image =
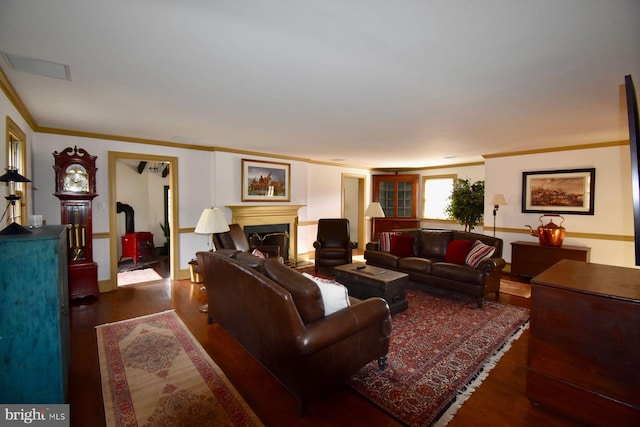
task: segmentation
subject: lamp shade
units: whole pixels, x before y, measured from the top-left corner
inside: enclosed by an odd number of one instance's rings
[[[374,218],[381,218],[385,217],[385,215],[380,203],[378,202],[373,202],[368,205],[368,206],[365,212],[365,216],[367,217]]]
[[[503,206],[507,205],[507,202],[503,194],[494,194],[490,202],[491,205],[498,206]]]
[[[195,229],[195,233],[200,234],[211,234],[225,232],[230,230],[223,213],[220,209],[211,207],[203,210]]]
[[[32,182],[29,179],[19,174],[17,169],[13,168],[6,168],[7,172],[4,175],[0,176],[0,182]]]

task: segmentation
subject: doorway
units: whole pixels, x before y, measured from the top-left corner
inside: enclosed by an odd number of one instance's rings
[[[116,289],[118,285],[118,266],[123,256],[132,257],[130,261],[132,265],[140,261],[144,262],[145,252],[130,254],[139,247],[137,243],[122,237],[126,234],[128,238],[154,240],[153,246],[154,256],[167,241],[165,264],[156,267],[162,269],[162,276],[176,280],[179,269],[179,257],[177,241],[177,228],[179,224],[177,214],[177,158],[173,157],[134,153],[109,152],[110,215],[110,259],[112,280],[110,290]],[[136,207],[140,208],[140,212],[144,217],[134,223],[139,223],[139,229],[131,230],[123,213],[134,209],[134,216]],[[138,180],[135,176],[144,174],[159,175]],[[123,197],[132,203],[122,203]],[[145,183],[135,185],[133,181],[140,181]],[[127,244],[127,249],[124,254],[122,248]],[[131,196],[131,191],[135,191],[135,197]],[[152,186],[157,189],[151,191]],[[155,206],[149,208],[148,204]]]
[[[366,232],[364,224],[365,183],[366,177],[362,175],[346,174],[342,174],[342,217],[348,218],[350,226],[350,236],[352,241],[356,244],[355,253],[359,254],[363,253],[366,243]]]

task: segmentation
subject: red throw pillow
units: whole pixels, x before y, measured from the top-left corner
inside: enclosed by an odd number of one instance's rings
[[[471,248],[472,241],[468,240],[452,240],[448,245],[445,254],[445,262],[463,265],[465,265],[466,258]]]
[[[415,240],[414,236],[409,235],[405,234],[394,234],[390,236],[391,238],[391,245],[390,254],[400,257],[410,257],[415,255],[414,250],[414,244]]]

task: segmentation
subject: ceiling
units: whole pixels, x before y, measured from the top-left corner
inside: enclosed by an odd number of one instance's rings
[[[68,66],[70,80],[54,78],[14,70],[6,55],[0,58],[0,66],[40,128],[51,128],[261,152],[370,167],[416,167],[480,161],[487,154],[628,139],[623,76],[631,74],[640,88],[640,0],[542,0],[536,1],[490,0],[299,1],[265,0],[106,0],[2,0],[0,7],[0,52]]]

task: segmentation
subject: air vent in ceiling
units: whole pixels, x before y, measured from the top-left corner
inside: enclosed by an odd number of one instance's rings
[[[40,76],[70,81],[71,79],[69,66],[67,65],[47,61],[34,58],[25,57],[2,52],[2,55],[7,62],[14,70]]]

